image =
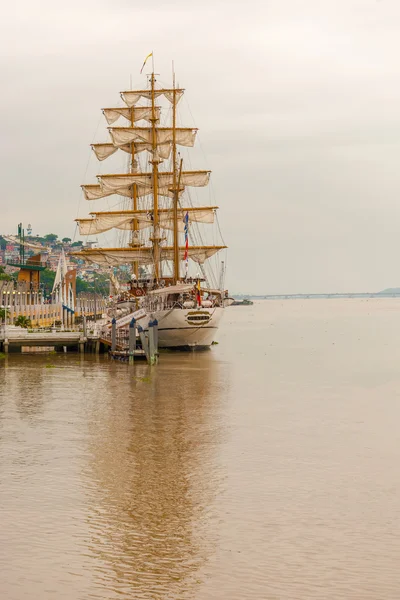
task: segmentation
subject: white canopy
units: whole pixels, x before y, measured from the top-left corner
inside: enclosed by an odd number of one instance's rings
[[[194,283],[190,284],[179,284],[170,286],[149,291],[148,294],[151,295],[164,295],[182,293],[188,292],[194,289]]]

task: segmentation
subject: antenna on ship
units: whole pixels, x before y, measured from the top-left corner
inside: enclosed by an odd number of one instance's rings
[[[221,261],[220,273],[219,286],[220,291],[223,292],[224,290],[225,272],[225,262],[223,261]]]

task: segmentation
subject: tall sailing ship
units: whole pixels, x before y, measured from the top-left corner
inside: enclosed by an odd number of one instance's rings
[[[227,246],[205,244],[199,225],[215,223],[217,206],[196,206],[191,197],[190,188],[206,187],[210,178],[210,170],[187,170],[178,147],[194,147],[197,132],[195,128],[178,126],[177,106],[185,91],[174,84],[167,88],[158,85],[154,70],[148,77],[147,89],[120,92],[124,106],[102,109],[109,126],[110,142],[91,144],[98,161],[106,160],[119,150],[129,155],[129,163],[125,173],[102,174],[97,176],[98,183],[81,186],[86,200],[95,201],[106,198],[113,203],[110,210],[91,212],[91,218],[77,219],[81,236],[96,235],[115,229],[119,236],[119,243],[113,247],[86,247],[73,256],[101,267],[110,267],[110,277],[114,285],[113,305],[133,311],[143,307],[149,317],[158,319],[159,347],[206,347],[212,343],[225,306],[229,303],[223,283],[223,261],[210,270],[210,259]],[[120,267],[130,270],[129,289],[123,292],[114,271]],[[128,121],[128,126],[115,126],[120,117]],[[216,267],[221,269],[219,280],[216,279]]]

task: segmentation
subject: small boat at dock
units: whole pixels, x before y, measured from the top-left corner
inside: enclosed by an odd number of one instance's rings
[[[246,298],[242,300],[234,300],[231,304],[231,306],[250,306],[254,304],[253,301],[250,300]]]

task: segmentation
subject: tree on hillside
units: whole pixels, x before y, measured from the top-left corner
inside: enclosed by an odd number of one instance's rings
[[[92,291],[92,287],[88,282],[83,280],[79,277],[76,280],[76,293],[79,294],[83,292],[90,292]]]
[[[5,250],[6,248],[7,242],[1,235],[0,238],[0,248],[1,250]]]
[[[103,296],[108,295],[109,287],[109,279],[108,275],[102,274],[96,274],[95,280],[91,281],[87,281],[83,280],[79,277],[77,277],[76,282],[76,288],[77,294],[82,292],[99,295]]]
[[[58,235],[57,234],[49,233],[51,234],[47,234],[44,236],[44,240],[49,243],[53,243],[58,239]]]
[[[5,272],[4,268],[1,265],[0,268],[0,280],[3,281],[12,281],[13,279],[13,277]]]
[[[71,247],[79,247],[83,246],[83,242],[82,241],[78,241],[73,243],[72,243]]]
[[[65,237],[63,239],[62,237],[62,242],[66,244],[70,243],[71,242],[71,238]]]
[[[49,270],[51,269],[46,269],[40,273],[40,280],[46,294],[50,294],[52,290],[56,272]]]
[[[14,278],[10,275],[3,272],[0,272],[0,281],[12,281],[13,279]]]
[[[45,244],[46,242],[44,238],[45,237],[41,237],[39,235],[33,236],[32,236],[25,238],[29,240],[29,238],[32,242],[37,243]]]

